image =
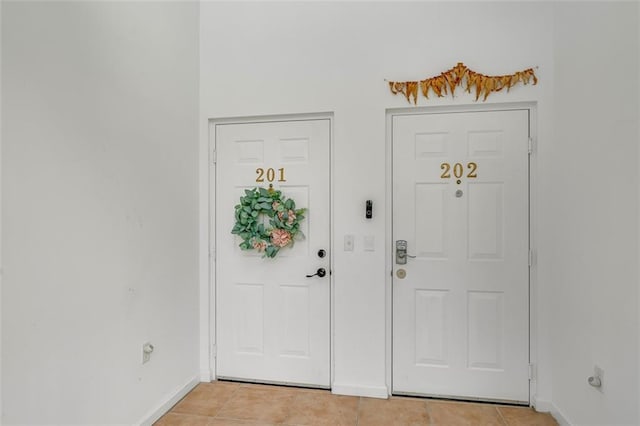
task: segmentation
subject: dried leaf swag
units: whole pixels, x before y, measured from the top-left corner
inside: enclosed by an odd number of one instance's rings
[[[526,85],[531,81],[536,85],[538,80],[532,68],[517,72],[511,75],[493,76],[487,76],[473,71],[462,63],[458,63],[456,66],[436,76],[420,81],[398,82],[388,81],[390,89],[393,94],[402,93],[410,103],[413,98],[413,103],[417,105],[418,89],[428,99],[430,91],[438,97],[442,97],[450,93],[454,97],[456,88],[464,83],[466,92],[471,93],[472,87],[475,91],[476,101],[482,96],[485,102],[490,93],[500,91],[505,88],[508,90],[520,82]]]

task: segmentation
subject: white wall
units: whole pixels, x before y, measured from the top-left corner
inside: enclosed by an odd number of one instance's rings
[[[534,240],[538,249],[537,264],[533,271],[534,359],[538,368],[534,399],[541,408],[555,411],[574,423],[637,424],[638,378],[638,164],[637,135],[638,99],[638,21],[637,4],[535,3],[428,3],[274,4],[203,3],[201,9],[201,150],[206,153],[207,135],[206,122],[208,118],[334,111],[335,243],[335,389],[368,392],[386,387],[385,322],[385,198],[385,109],[408,106],[403,98],[390,95],[383,79],[418,79],[438,73],[460,61],[487,74],[507,73],[537,64],[540,85],[492,95],[489,102],[537,101],[537,151],[534,156]],[[586,384],[594,363],[605,369],[604,395]],[[455,99],[420,101],[421,105],[462,105],[474,103],[471,97],[462,94]],[[378,207],[374,221],[362,219],[362,202],[370,197]],[[344,234],[356,234],[356,251],[348,254],[340,250]],[[376,252],[362,251],[362,236],[368,234],[376,235]],[[203,279],[201,292],[208,291]],[[202,357],[201,368],[209,362]]]
[[[63,3],[3,2],[2,21],[2,150],[2,245],[4,272],[2,306],[2,392],[5,424],[131,424],[142,420],[168,398],[198,377],[197,205],[198,7],[195,3],[161,3],[77,2]],[[141,345],[148,340],[157,348],[149,364],[141,365]]]
[[[461,61],[475,70],[489,74],[509,73],[533,66],[539,66],[540,85],[519,87],[511,92],[493,94],[488,102],[537,101],[539,106],[540,157],[547,156],[551,135],[551,100],[553,93],[552,7],[548,4],[467,3],[384,3],[203,3],[201,7],[201,152],[205,153],[208,140],[206,122],[209,118],[331,111],[335,113],[333,167],[335,183],[334,225],[335,369],[334,391],[385,395],[387,388],[386,326],[385,213],[385,113],[387,108],[408,107],[405,98],[392,96],[384,79],[418,79],[437,74]],[[550,400],[550,369],[546,336],[536,353],[540,364],[538,386],[539,398]],[[471,95],[460,94],[456,99],[420,100],[420,105],[465,105],[473,102]],[[363,207],[365,199],[373,199],[376,216],[371,221],[364,220]],[[356,235],[355,252],[341,251],[344,234]],[[375,235],[376,252],[363,252],[362,241],[364,235]],[[547,316],[540,316],[538,327],[543,337],[548,329]],[[201,369],[207,369],[207,346],[202,346]],[[549,258],[541,254],[539,267],[544,268]],[[207,282],[202,280],[201,294],[207,294]],[[548,289],[535,289],[547,298]],[[549,181],[543,174],[541,185]],[[207,235],[207,229],[203,228],[200,235]]]
[[[640,71],[638,67],[638,3],[617,4],[591,3],[582,5],[558,4],[555,15],[555,134],[552,154],[549,158],[548,170],[555,178],[547,196],[548,221],[546,225],[553,234],[551,275],[549,284],[553,289],[553,297],[547,301],[551,306],[553,373],[553,402],[568,420],[575,424],[640,424],[637,408],[640,397],[638,386],[638,336],[639,332],[638,313],[638,182],[638,91]],[[605,370],[603,394],[590,387],[586,381],[595,363]]]

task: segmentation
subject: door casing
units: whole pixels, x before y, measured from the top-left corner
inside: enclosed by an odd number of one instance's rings
[[[215,215],[216,207],[216,178],[215,167],[216,135],[215,126],[221,124],[238,124],[301,121],[317,119],[328,119],[330,124],[329,159],[329,166],[330,234],[329,253],[334,253],[333,231],[334,227],[334,179],[333,175],[334,165],[334,122],[334,114],[330,112],[319,113],[257,116],[220,118],[213,118],[208,120],[207,170],[208,174],[207,200],[208,220],[208,267],[207,271],[208,277],[207,320],[208,330],[206,334],[208,338],[208,359],[209,373],[201,372],[201,380],[213,380],[217,379],[216,362],[217,341],[216,336],[216,249],[215,245],[216,237],[216,219]],[[330,297],[329,329],[330,333],[330,384],[334,383],[334,334],[334,282],[329,273]],[[334,256],[330,256],[330,271],[334,268]]]
[[[529,132],[531,140],[531,151],[529,157],[529,237],[532,259],[529,271],[529,361],[533,366],[533,380],[530,380],[530,406],[535,398],[536,392],[535,367],[537,363],[536,355],[537,351],[536,307],[537,281],[536,257],[537,249],[536,229],[537,219],[535,215],[536,191],[537,186],[536,175],[537,115],[536,117],[537,102],[519,102],[502,104],[447,106],[389,109],[386,112],[386,162],[385,166],[386,184],[386,198],[387,202],[385,207],[386,221],[385,251],[386,325],[386,383],[389,396],[392,392],[393,341],[392,337],[393,303],[392,275],[394,258],[393,243],[393,220],[392,189],[393,185],[392,162],[392,152],[393,136],[392,127],[393,117],[402,115],[439,114],[467,112],[480,112],[514,110],[529,110]]]

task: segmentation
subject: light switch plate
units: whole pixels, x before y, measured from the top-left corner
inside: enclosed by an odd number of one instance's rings
[[[371,235],[366,235],[368,236],[364,236],[364,241],[363,243],[364,251],[368,251],[372,252],[375,251],[375,236]]]

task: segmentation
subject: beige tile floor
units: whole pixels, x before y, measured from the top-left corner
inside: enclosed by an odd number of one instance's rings
[[[475,403],[452,402],[418,398],[394,397],[387,400],[334,395],[327,391],[218,381],[200,384],[158,421],[155,426],[175,426],[272,425],[350,425],[354,426],[431,425],[463,426],[482,425],[523,426],[549,426],[558,424],[550,415],[536,412],[528,408]]]

